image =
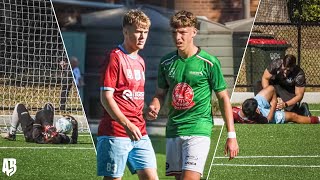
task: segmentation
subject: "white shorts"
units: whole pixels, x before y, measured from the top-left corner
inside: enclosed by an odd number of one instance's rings
[[[198,172],[202,175],[207,157],[210,147],[210,138],[205,136],[182,136],[174,138],[166,138],[166,176],[171,176],[180,175],[183,170],[189,170],[193,171]]]

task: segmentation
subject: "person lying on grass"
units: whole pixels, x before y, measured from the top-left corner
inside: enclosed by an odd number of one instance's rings
[[[17,127],[21,124],[22,129],[26,142],[33,142],[42,144],[46,143],[55,144],[76,144],[78,136],[78,124],[75,118],[69,115],[67,115],[57,120],[57,122],[54,127],[53,121],[54,115],[54,108],[52,104],[48,103],[40,110],[36,114],[34,120],[30,115],[27,109],[24,104],[19,103],[15,106],[10,124],[9,131],[3,135],[3,138],[12,141],[16,141],[16,135]],[[70,138],[67,134],[72,130],[72,134]]]
[[[289,122],[297,123],[302,124],[319,124],[319,117],[315,116],[306,116],[298,115],[297,113],[284,111],[278,104],[281,103],[277,99],[274,87],[270,85],[263,89],[253,98],[246,99],[242,104],[242,108],[237,107],[233,107],[233,111],[234,121],[240,123],[255,123],[264,124],[268,123],[273,124],[283,124]]]

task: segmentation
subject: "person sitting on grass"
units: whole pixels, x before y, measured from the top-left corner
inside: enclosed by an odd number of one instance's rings
[[[3,135],[3,138],[12,141],[16,141],[16,135],[17,127],[21,124],[22,129],[26,142],[33,142],[42,144],[46,143],[55,144],[76,144],[78,136],[78,124],[75,118],[69,115],[62,117],[70,120],[72,127],[72,134],[70,138],[66,132],[60,131],[53,125],[54,112],[54,108],[52,104],[48,103],[40,110],[36,114],[35,119],[32,118],[24,104],[18,103],[15,107],[13,112],[9,131]]]
[[[270,85],[263,89],[253,98],[246,99],[243,103],[241,108],[233,107],[234,121],[240,123],[255,123],[264,124],[268,123],[273,124],[283,124],[289,122],[297,123],[302,124],[319,124],[319,117],[315,116],[306,116],[298,115],[297,113],[284,111],[279,104],[277,97],[275,92],[275,88]]]

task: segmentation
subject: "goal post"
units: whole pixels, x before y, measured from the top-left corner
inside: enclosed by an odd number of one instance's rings
[[[82,105],[73,79],[72,72],[67,56],[52,4],[50,0],[0,0],[0,96],[0,116],[7,117],[11,115],[16,103],[24,103],[28,109],[33,114],[44,106],[45,103],[50,102],[54,105],[57,115],[67,114],[80,116],[84,116]],[[8,124],[4,119],[2,123],[0,117],[0,124]],[[9,118],[2,118],[7,120]]]

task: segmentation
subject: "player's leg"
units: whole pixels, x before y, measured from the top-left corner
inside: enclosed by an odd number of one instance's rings
[[[287,122],[292,122],[302,124],[318,124],[319,122],[319,117],[313,116],[307,117],[309,116],[302,116],[292,112],[285,112],[285,118]]]
[[[133,149],[129,152],[128,161],[127,165],[132,174],[137,173],[140,180],[158,180],[157,171],[156,172],[157,166],[156,159],[154,149],[153,149],[151,141],[147,135],[142,137],[139,141],[135,141]]]
[[[264,97],[269,103],[275,94],[275,90],[273,86],[271,85],[269,85],[269,86],[261,90],[258,94],[258,95]]]
[[[288,92],[287,90],[283,88],[279,85],[274,85],[275,90],[278,97],[279,97],[285,102],[291,100],[294,96],[295,98],[295,94],[293,93]],[[300,113],[300,111],[299,104],[296,104],[289,106],[284,110],[292,112]]]
[[[10,124],[9,131],[4,137],[5,139],[14,141],[15,139],[16,141],[16,135],[17,127],[18,127],[20,123],[19,118],[19,113],[23,113],[24,111],[28,112],[27,111],[24,105],[19,103],[15,105],[15,107],[13,112]]]
[[[133,146],[132,142],[131,142],[130,138],[119,137],[105,136],[98,136],[97,139],[97,172],[98,176],[104,176],[104,179],[113,180],[118,179],[116,180],[120,180],[124,173],[125,167],[128,159],[128,155],[131,150],[132,150]]]
[[[72,130],[71,141],[69,141],[73,144],[77,144],[78,134],[78,124],[77,120],[73,117],[71,117]]]
[[[24,134],[25,139],[27,142],[31,142],[33,141],[32,136],[32,130],[34,122],[34,120],[33,120],[25,106],[23,104],[19,104],[15,107],[17,107],[16,111],[18,115],[19,121],[21,123],[21,127]]]
[[[177,178],[175,179],[180,179],[182,171],[182,141],[181,137],[178,137],[174,138],[166,138],[166,176],[174,176]]]
[[[51,111],[53,113],[53,117],[54,115],[55,109],[52,103],[49,102],[45,104],[43,108],[45,110]]]
[[[304,102],[302,102],[300,106],[300,110],[301,114],[299,115],[306,116],[312,116],[312,115],[309,109],[308,103]]]
[[[182,166],[182,174],[181,179],[185,180],[189,180],[200,179],[200,178],[203,173],[204,168],[208,153],[209,153],[210,145],[210,139],[209,137],[201,136],[186,136],[184,140],[182,146],[182,157],[183,161]]]

